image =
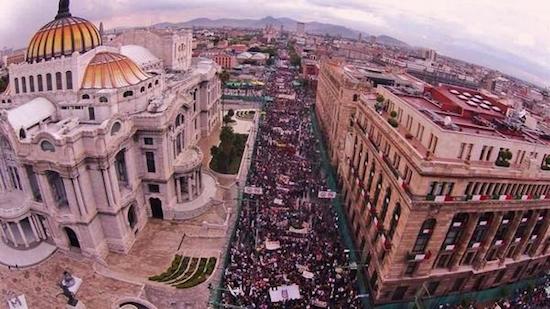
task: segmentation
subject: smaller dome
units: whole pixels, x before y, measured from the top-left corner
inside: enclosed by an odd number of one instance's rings
[[[82,89],[108,89],[125,87],[137,84],[150,78],[150,76],[144,72],[131,60],[127,57],[120,54],[109,52],[100,52],[94,56],[94,57],[87,66],[82,84]]]

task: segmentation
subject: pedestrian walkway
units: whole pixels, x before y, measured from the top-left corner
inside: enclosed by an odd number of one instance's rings
[[[48,243],[44,242],[33,248],[28,250],[17,250],[7,246],[4,242],[0,241],[0,264],[6,266],[15,267],[17,264],[17,267],[26,267],[35,265],[45,260],[53,254],[57,249],[56,247]]]

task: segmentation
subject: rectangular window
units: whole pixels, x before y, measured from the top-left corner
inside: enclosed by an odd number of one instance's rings
[[[480,276],[475,282],[473,288],[473,290],[480,290],[483,284],[485,277],[486,276]]]
[[[153,152],[146,152],[147,169],[149,173],[154,173],[156,172],[155,161],[155,156]]]
[[[415,263],[408,263],[404,274],[409,276],[413,275],[416,270],[418,263],[414,262]]]
[[[89,120],[95,120],[95,111],[93,107],[90,107],[88,108]]]
[[[52,91],[53,89],[52,76],[49,72],[46,76],[46,81],[47,91]]]
[[[439,281],[433,281],[428,283],[427,288],[429,295],[434,295],[436,292],[439,285]]]
[[[466,145],[466,143],[461,143],[458,156],[457,157],[458,159],[462,159],[465,151]]]
[[[151,193],[159,193],[160,191],[160,186],[156,184],[148,184],[148,191]]]
[[[59,72],[57,72],[55,76],[56,82],[56,89],[58,90],[62,90],[62,74]]]
[[[494,148],[495,147],[490,146],[492,147],[488,147],[488,150],[486,156],[485,161],[489,161]]]
[[[33,196],[33,199],[38,202],[42,202],[41,192],[40,191],[37,178],[36,175],[33,170],[32,166],[28,165],[25,165],[25,168]]]
[[[501,282],[506,272],[506,270],[500,270],[495,279],[494,282],[496,284]]]
[[[144,140],[144,144],[147,145],[153,145],[154,143],[154,142],[153,138],[147,137],[145,137]]]
[[[454,292],[459,292],[464,284],[465,278],[463,277],[464,278],[460,278],[456,279],[453,285],[452,290]]]
[[[398,287],[394,292],[392,298],[392,300],[402,300],[408,288],[409,287],[406,286],[402,287]]]
[[[483,161],[487,150],[487,146],[483,146],[480,154],[479,160],[482,161]]]
[[[43,92],[44,89],[43,84],[43,77],[42,75],[38,75],[37,77],[38,89],[39,92]]]

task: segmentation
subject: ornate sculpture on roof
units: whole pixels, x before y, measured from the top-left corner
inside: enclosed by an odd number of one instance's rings
[[[72,16],[70,12],[70,1],[68,0],[60,0],[59,3],[59,8],[58,13],[55,18],[56,20],[59,19],[63,18],[70,17]]]

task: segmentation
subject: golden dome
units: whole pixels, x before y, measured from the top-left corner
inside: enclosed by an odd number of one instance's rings
[[[71,16],[68,7],[68,1],[61,0],[59,11],[55,19],[41,28],[32,38],[28,46],[26,61],[30,62],[46,60],[63,56],[69,56],[76,52],[84,53],[98,46],[102,45],[101,35],[97,28],[90,22],[81,18]]]
[[[105,89],[125,87],[137,84],[150,78],[150,76],[142,71],[134,62],[127,57],[120,54],[108,52],[100,52],[91,60],[86,69],[81,89]]]

